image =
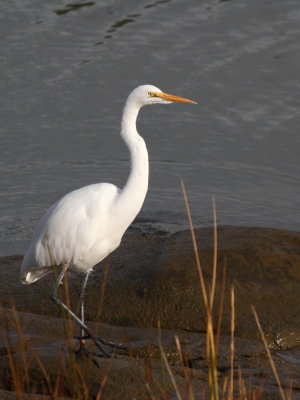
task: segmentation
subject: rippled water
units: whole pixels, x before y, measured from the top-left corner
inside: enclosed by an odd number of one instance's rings
[[[215,1],[211,0],[144,0],[76,1],[71,4],[67,1],[11,0],[0,4],[1,67],[1,148],[0,169],[1,177],[0,254],[22,252],[35,224],[49,205],[66,192],[86,184],[105,181],[122,186],[128,173],[128,152],[119,137],[120,114],[127,95],[135,86],[144,83],[155,84],[165,91],[197,100],[198,106],[179,105],[148,107],[141,112],[138,127],[148,145],[151,163],[150,189],[142,212],[137,220],[142,228],[146,225],[169,230],[184,229],[187,225],[179,179],[184,179],[190,198],[192,212],[198,225],[211,223],[211,197],[215,195],[219,224],[268,226],[299,230],[300,189],[299,185],[300,111],[300,6],[299,0],[252,0]]]

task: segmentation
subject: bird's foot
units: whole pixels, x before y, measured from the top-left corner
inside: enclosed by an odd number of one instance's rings
[[[102,345],[107,346],[115,350],[127,350],[127,348],[124,344],[120,343],[117,343],[111,342],[101,338],[97,338],[96,340],[100,342]]]
[[[79,359],[83,359],[85,357],[92,357],[96,354],[99,358],[100,357],[108,358],[112,356],[104,349],[104,345],[91,335],[87,335],[83,336],[75,336],[74,338],[79,344],[79,345],[76,350],[74,350],[76,358],[79,360]]]
[[[87,335],[85,336],[74,336],[75,343],[74,346],[73,351],[75,354],[76,360],[82,360],[86,357],[91,357],[93,353],[88,349],[90,347],[89,342],[90,337]]]
[[[111,342],[101,338],[97,338],[91,335],[87,335],[85,336],[77,336],[73,338],[79,341],[79,347],[75,351],[76,358],[81,359],[85,356],[89,356],[90,357],[94,355],[98,357],[106,358],[115,357],[116,355],[116,351],[121,350],[127,350],[127,348],[124,344]],[[107,349],[110,348],[111,350]]]
[[[93,357],[93,353],[85,346],[84,342],[80,342],[78,348],[74,350],[76,360],[79,361],[79,360],[81,361],[85,359],[86,357],[88,358]]]

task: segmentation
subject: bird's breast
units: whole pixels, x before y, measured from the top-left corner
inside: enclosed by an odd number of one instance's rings
[[[72,269],[78,272],[84,272],[92,269],[95,265],[99,263],[104,259],[120,245],[121,238],[116,237],[114,238],[109,238],[97,242],[91,247],[83,254],[82,254],[80,258],[74,262],[71,268]]]

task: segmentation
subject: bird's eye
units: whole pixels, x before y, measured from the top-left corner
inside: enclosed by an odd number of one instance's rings
[[[148,92],[148,97],[155,97],[155,93],[151,92]]]

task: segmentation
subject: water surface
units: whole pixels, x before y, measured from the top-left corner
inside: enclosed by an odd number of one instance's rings
[[[155,84],[163,90],[199,101],[197,106],[178,105],[149,107],[142,110],[138,123],[139,130],[147,142],[150,155],[150,186],[148,195],[136,226],[171,231],[188,227],[180,186],[180,179],[184,179],[196,225],[211,225],[211,198],[216,197],[219,224],[268,226],[299,230],[300,189],[299,185],[300,61],[300,3],[296,0],[251,0],[214,1],[206,0],[78,1],[72,2],[55,0],[46,4],[37,0],[11,1],[0,4],[1,67],[1,155],[0,254],[22,253],[36,223],[48,206],[68,191],[90,183],[105,181],[122,186],[128,173],[128,152],[119,137],[121,111],[127,95],[135,86],[145,83]]]

